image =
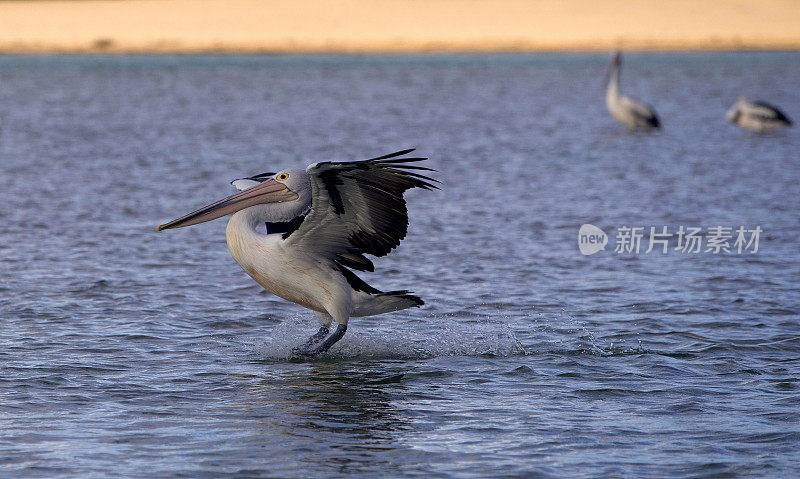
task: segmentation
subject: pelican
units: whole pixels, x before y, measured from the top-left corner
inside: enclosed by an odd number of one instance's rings
[[[740,127],[761,133],[792,125],[791,120],[782,112],[777,108],[765,102],[757,101],[752,101],[744,97],[739,97],[726,113],[726,119]]]
[[[626,126],[629,130],[659,128],[660,124],[659,120],[653,108],[643,103],[633,99],[620,93],[620,82],[619,78],[621,67],[621,53],[616,51],[609,64],[606,75],[608,84],[606,95],[606,105],[612,117],[620,123]]]
[[[320,324],[320,329],[303,344],[293,350],[293,357],[306,357],[325,352],[345,335],[349,318],[380,314],[423,305],[423,300],[405,290],[383,292],[369,285],[350,270],[374,272],[374,264],[364,255],[385,256],[398,246],[407,233],[408,213],[403,194],[411,188],[437,189],[436,180],[417,172],[435,170],[411,164],[427,158],[402,157],[414,150],[409,149],[364,161],[315,163],[304,169],[287,169],[234,180],[232,184],[239,192],[158,227],[158,231],[194,225],[231,214],[226,230],[226,240],[231,255],[247,274],[263,287],[277,296],[312,310]],[[332,322],[336,323],[336,330],[329,335]],[[266,223],[266,234],[257,228]]]

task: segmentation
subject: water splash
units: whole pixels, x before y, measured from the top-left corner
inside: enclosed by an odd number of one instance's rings
[[[450,317],[434,316],[423,322],[419,321],[398,322],[368,325],[363,323],[356,328],[351,328],[342,340],[327,353],[321,355],[319,359],[423,359],[445,356],[487,356],[504,357],[527,354],[525,349],[507,324],[493,320],[475,321],[465,321]],[[267,342],[254,346],[256,353],[269,359],[282,360],[290,356],[292,348],[305,341],[310,332],[307,318],[289,318],[276,326]]]
[[[646,353],[638,332],[636,334],[636,344],[632,345],[621,342],[611,341],[606,342],[597,338],[594,331],[588,326],[586,321],[579,320],[572,314],[563,308],[560,313],[554,317],[534,317],[533,321],[541,337],[538,342],[545,347],[539,352],[557,352],[569,354],[600,356],[620,356]],[[551,347],[555,345],[559,345],[553,351]]]

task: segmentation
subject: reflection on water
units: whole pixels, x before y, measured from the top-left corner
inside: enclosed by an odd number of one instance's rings
[[[399,411],[393,402],[403,392],[401,363],[387,371],[385,367],[376,371],[371,363],[316,362],[305,365],[300,369],[257,362],[253,364],[268,364],[278,370],[267,376],[258,377],[246,375],[240,378],[246,382],[226,406],[232,409],[231,414],[248,418],[242,426],[248,437],[259,438],[253,445],[258,449],[264,448],[262,441],[274,448],[261,459],[266,467],[287,468],[287,462],[295,463],[295,467],[310,474],[328,471],[377,473],[393,469],[397,466],[391,458],[380,459],[381,452],[389,451],[394,452],[410,448],[398,442],[396,434],[408,428],[404,418],[408,411]],[[297,459],[297,449],[310,453],[302,459]]]

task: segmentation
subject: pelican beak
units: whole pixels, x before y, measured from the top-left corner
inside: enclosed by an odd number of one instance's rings
[[[297,199],[298,195],[289,189],[284,184],[272,179],[267,179],[261,183],[211,204],[170,222],[159,226],[157,231],[194,225],[212,220],[238,211],[248,207],[260,204],[291,201]]]
[[[607,86],[611,76],[612,71],[617,68],[621,62],[621,55],[619,51],[615,51],[614,55],[607,66],[604,76],[604,86]]]

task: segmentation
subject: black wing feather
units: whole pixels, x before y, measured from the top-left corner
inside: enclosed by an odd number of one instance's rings
[[[358,163],[371,162],[380,160],[384,160],[407,154],[415,150],[415,148],[410,148],[385,155],[377,157],[361,162],[351,162],[354,163]],[[414,162],[415,160],[419,161],[419,159],[409,159]],[[409,161],[407,158],[400,161]]]
[[[791,125],[791,120],[779,109],[773,105],[763,101],[752,101],[753,104],[766,109],[771,110],[768,115],[757,114],[755,115],[759,117],[768,120],[772,120],[781,121]]]
[[[380,257],[386,255],[397,246],[407,233],[408,217],[404,193],[411,188],[438,189],[436,179],[417,173],[417,171],[435,171],[429,168],[407,164],[426,160],[426,158],[397,158],[414,150],[408,149],[367,160],[351,162],[323,162],[310,166],[307,170],[312,182],[312,206],[307,218],[290,239],[308,244],[316,251],[322,252],[343,266],[355,267],[353,263],[371,270],[372,264],[368,265],[359,259],[368,254]]]

